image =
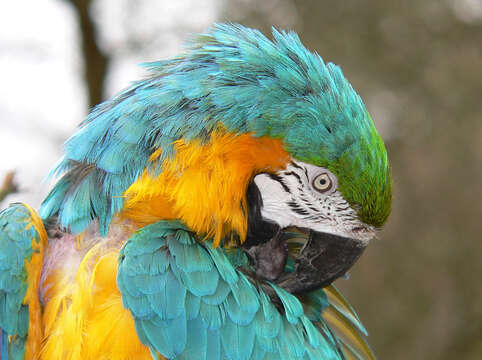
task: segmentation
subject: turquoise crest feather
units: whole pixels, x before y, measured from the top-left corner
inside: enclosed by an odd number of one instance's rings
[[[53,173],[63,175],[43,203],[40,213],[44,219],[57,215],[60,224],[76,233],[83,231],[94,219],[98,219],[101,233],[106,234],[111,218],[123,208],[123,193],[147,168],[155,172],[163,171],[148,161],[151,154],[158,149],[162,150],[161,160],[174,156],[173,141],[199,139],[207,141],[211,132],[220,125],[234,133],[251,133],[255,136],[268,136],[282,140],[286,149],[294,158],[330,169],[338,176],[340,190],[365,223],[380,227],[386,220],[391,208],[391,176],[384,146],[362,101],[345,78],[340,68],[331,63],[325,64],[319,55],[310,52],[304,47],[295,33],[273,30],[273,42],[257,31],[233,24],[220,24],[214,26],[208,33],[195,37],[188,45],[183,55],[169,60],[145,64],[151,73],[149,78],[137,82],[114,98],[98,105],[81,125],[79,131],[66,142],[64,157]]]

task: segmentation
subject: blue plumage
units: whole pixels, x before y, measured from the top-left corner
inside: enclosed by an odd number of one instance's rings
[[[8,334],[4,331],[1,328],[0,331],[0,359],[7,359],[8,351]]]
[[[325,64],[319,56],[305,49],[296,34],[274,31],[274,41],[270,41],[259,32],[236,25],[217,25],[208,33],[197,37],[182,56],[169,60],[146,64],[152,73],[149,78],[136,83],[113,99],[97,106],[81,125],[79,130],[66,144],[64,157],[53,172],[63,175],[43,202],[40,212],[44,220],[55,218],[61,227],[73,233],[83,232],[97,219],[101,235],[106,235],[112,220],[123,209],[125,192],[146,170],[153,176],[161,174],[163,161],[175,156],[174,141],[209,143],[214,129],[230,132],[230,136],[250,133],[254,138],[265,136],[276,139],[293,159],[324,167],[336,173],[340,192],[361,219],[376,227],[386,220],[390,197],[388,167],[383,145],[362,102],[336,65]],[[139,340],[149,348],[154,359],[158,353],[169,359],[232,360],[308,359],[344,359],[349,355],[371,358],[371,353],[361,337],[366,331],[353,310],[333,287],[302,293],[291,290],[295,295],[269,281],[257,273],[255,261],[247,255],[255,241],[264,242],[264,238],[245,240],[244,248],[236,247],[239,234],[234,230],[227,235],[233,237],[233,249],[215,248],[204,230],[195,233],[178,220],[156,222],[143,227],[142,219],[136,234],[129,226],[130,237],[120,251],[117,281],[123,304],[132,314]],[[23,357],[29,322],[29,309],[24,300],[28,285],[25,261],[35,256],[32,244],[41,240],[27,207],[16,204],[0,213],[0,360]],[[250,217],[254,206],[246,197],[239,204],[248,226],[266,219]],[[272,170],[265,164],[246,174],[246,182],[236,188],[243,195],[256,173]],[[348,328],[355,341],[333,334],[330,319]],[[297,272],[295,261],[289,257],[284,272]],[[67,244],[71,239],[69,234],[61,239]]]
[[[319,315],[328,303],[322,303],[314,312],[318,317],[309,318],[298,298],[273,284],[271,286],[281,301],[281,310],[277,308],[263,291],[255,287],[243,274],[233,266],[225,250],[215,249],[208,243],[202,245],[188,229],[177,221],[160,221],[143,228],[130,238],[120,253],[118,277],[118,284],[124,304],[133,314],[140,340],[169,359],[187,359],[195,353],[195,359],[216,359],[257,360],[266,358],[289,359],[343,359],[343,354],[336,339],[324,328],[312,323],[325,321]],[[167,258],[169,265],[156,268],[148,266],[143,269],[137,265],[144,256]],[[237,250],[231,250],[229,256],[242,262],[243,253],[234,254]],[[196,258],[196,263],[186,262],[186,258]]]
[[[365,186],[375,186],[377,191],[389,185],[387,161],[380,149],[383,145],[361,100],[336,65],[324,63],[319,55],[311,53],[304,47],[295,33],[273,31],[274,41],[269,40],[259,32],[239,25],[221,24],[215,26],[209,33],[196,37],[183,55],[173,59],[145,64],[152,74],[150,78],[137,82],[114,98],[96,107],[82,124],[80,130],[66,142],[64,158],[54,172],[64,175],[43,203],[40,213],[44,219],[58,214],[60,224],[76,233],[82,231],[94,218],[98,219],[101,233],[105,235],[112,217],[122,209],[124,192],[147,167],[155,173],[161,171],[159,164],[174,153],[173,142],[178,139],[207,141],[212,131],[221,125],[228,131],[237,134],[251,132],[255,136],[268,136],[282,140],[286,149],[293,157],[306,162],[338,170],[340,187],[348,201],[353,204],[359,202],[359,193],[366,192]],[[375,221],[384,222],[389,195],[380,199],[376,197],[364,199],[361,209],[381,207]],[[156,149],[162,150],[159,163],[153,164],[147,160]]]
[[[29,322],[29,312],[28,305],[24,304],[24,299],[28,288],[25,261],[30,260],[34,252],[32,242],[40,242],[40,236],[32,223],[31,214],[27,208],[22,204],[17,203],[0,212],[0,309],[1,359],[23,359]]]

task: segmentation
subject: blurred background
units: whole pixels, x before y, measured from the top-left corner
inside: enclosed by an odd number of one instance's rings
[[[370,332],[369,340],[379,359],[482,359],[482,116],[482,0],[416,0],[396,1],[374,0],[263,0],[137,0],[18,0],[1,2],[0,8],[0,208],[14,201],[25,201],[38,208],[50,185],[42,180],[61,155],[62,145],[93,105],[114,94],[145,74],[136,64],[172,56],[182,50],[182,42],[193,33],[204,31],[214,22],[233,21],[257,28],[269,35],[272,27],[296,30],[307,47],[342,67],[346,76],[361,95],[387,145],[392,165],[395,189],[392,216],[384,229],[352,270],[350,279],[336,282],[356,309]]]

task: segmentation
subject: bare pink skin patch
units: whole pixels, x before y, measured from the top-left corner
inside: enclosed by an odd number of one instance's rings
[[[64,232],[57,232],[55,237],[49,237],[49,244],[44,256],[39,292],[40,300],[44,305],[49,299],[45,297],[49,286],[46,281],[50,275],[59,270],[73,282],[80,264],[87,253],[94,245],[98,245],[107,252],[114,249],[118,251],[127,240],[132,233],[133,228],[129,223],[114,224],[110,226],[108,237],[101,237],[98,231],[98,225],[95,221],[81,234],[76,235]]]

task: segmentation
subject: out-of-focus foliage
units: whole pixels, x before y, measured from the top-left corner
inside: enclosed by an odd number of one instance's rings
[[[324,59],[341,65],[347,77],[362,96],[387,143],[394,176],[394,209],[388,224],[352,271],[350,281],[337,281],[359,313],[371,335],[369,339],[379,359],[482,359],[482,347],[482,172],[482,4],[477,0],[425,0],[393,1],[375,0],[355,1],[285,0],[261,1],[231,1],[225,10],[229,18],[269,32],[272,25],[291,28],[297,31],[306,45],[319,53]]]

